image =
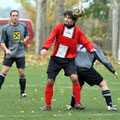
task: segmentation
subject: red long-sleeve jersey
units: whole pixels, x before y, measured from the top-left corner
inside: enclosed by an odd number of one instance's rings
[[[83,32],[76,26],[72,28],[70,28],[70,29],[65,26],[64,23],[63,23],[56,25],[51,33],[45,42],[42,48],[46,48],[48,50],[53,44],[55,40],[54,50],[53,48],[52,56],[55,56],[63,58],[74,58],[76,56],[77,50],[77,45],[80,44],[81,44],[89,51],[94,48],[92,43],[89,41],[87,39]]]

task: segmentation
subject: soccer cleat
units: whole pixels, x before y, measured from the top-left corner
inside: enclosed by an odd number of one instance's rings
[[[71,105],[69,106],[68,106],[67,110],[72,110],[76,108],[71,106]]]
[[[82,103],[79,103],[75,104],[75,109],[81,109],[79,110],[85,109],[85,107]]]
[[[108,110],[111,111],[118,111],[115,105],[112,105],[112,107],[110,106],[108,106]]]
[[[41,110],[44,111],[51,111],[51,108],[50,107],[45,105]]]
[[[20,98],[27,98],[27,97],[26,93],[22,93],[20,96]]]

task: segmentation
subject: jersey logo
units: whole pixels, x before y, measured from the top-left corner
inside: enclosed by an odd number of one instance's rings
[[[20,32],[14,32],[13,35],[13,39],[20,39]]]

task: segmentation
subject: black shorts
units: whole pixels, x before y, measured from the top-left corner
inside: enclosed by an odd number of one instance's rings
[[[3,65],[11,67],[14,62],[16,63],[17,68],[25,68],[25,57],[21,57],[17,58],[4,58],[3,63]]]
[[[78,74],[78,78],[81,86],[84,85],[84,81],[90,85],[91,86],[95,85],[99,85],[103,80],[103,77],[93,68],[85,70],[80,69],[82,68],[77,68]]]
[[[60,71],[61,69],[65,69],[64,70],[66,76],[71,76],[73,74],[77,74],[77,69],[76,71],[75,63],[73,58],[60,58],[55,56],[51,56],[47,71],[48,77],[48,79],[54,79],[54,81],[57,75]]]

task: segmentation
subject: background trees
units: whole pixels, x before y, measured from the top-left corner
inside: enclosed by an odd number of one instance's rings
[[[79,19],[77,23],[77,24],[83,32],[87,35],[88,39],[92,41],[94,38],[98,37],[104,40],[104,50],[111,51],[113,58],[119,58],[120,44],[119,46],[120,40],[119,36],[120,31],[118,26],[120,26],[119,24],[120,22],[120,11],[119,13],[120,5],[120,1],[118,0],[84,0],[84,3],[82,3],[85,8],[85,10],[86,12],[84,17]],[[35,5],[37,6],[32,6],[32,4],[27,0],[19,0],[26,11],[28,16],[33,22],[35,29],[35,53],[38,54],[45,39],[50,33],[55,25],[56,24],[63,22],[63,14],[64,10],[71,10],[72,8],[75,4],[79,4],[82,0],[35,0],[37,4]],[[44,18],[42,17],[39,16],[44,16]],[[41,4],[41,8],[40,6]],[[45,19],[46,17],[46,21]],[[36,22],[35,21],[36,18]]]
[[[119,47],[120,43],[119,45],[120,39],[120,35],[119,37],[120,31],[120,11],[119,13],[120,7],[120,1],[118,0],[113,0],[113,4],[111,5],[114,5],[110,7],[112,7],[112,54],[113,58],[118,58],[120,55],[119,56],[120,52],[118,55],[118,51],[120,50],[120,45]]]

